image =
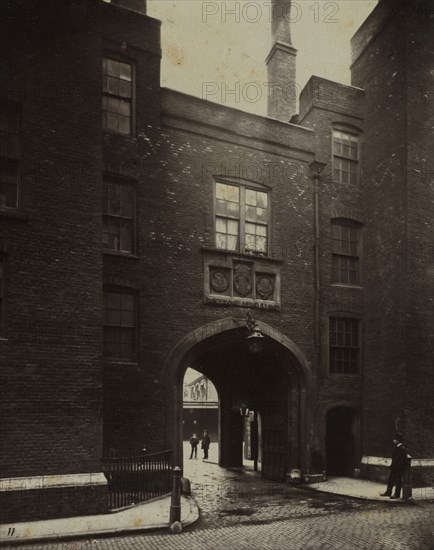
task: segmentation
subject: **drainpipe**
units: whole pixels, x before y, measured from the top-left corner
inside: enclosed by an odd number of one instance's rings
[[[314,334],[315,356],[315,372],[318,373],[320,368],[321,346],[320,315],[320,233],[319,210],[319,183],[322,170],[326,164],[315,161],[310,164],[310,166],[312,173],[314,188],[313,186],[314,212]]]

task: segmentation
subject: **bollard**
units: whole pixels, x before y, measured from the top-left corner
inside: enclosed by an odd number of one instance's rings
[[[412,484],[411,465],[411,461],[412,457],[409,455],[407,455],[406,464],[404,472],[403,481],[403,493],[402,500],[408,500],[412,499]]]
[[[180,522],[181,513],[180,492],[180,482],[182,473],[180,468],[177,465],[173,470],[173,481],[171,501],[170,512],[170,524],[173,524],[175,522]]]

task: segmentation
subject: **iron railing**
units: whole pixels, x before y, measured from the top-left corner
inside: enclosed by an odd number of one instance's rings
[[[172,450],[150,453],[145,453],[139,456],[102,459],[104,474],[108,482],[109,492],[109,509],[118,509],[136,504],[167,494],[171,493],[172,475],[171,457]]]

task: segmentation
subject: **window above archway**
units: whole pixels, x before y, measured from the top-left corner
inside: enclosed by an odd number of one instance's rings
[[[269,237],[269,194],[263,189],[255,188],[242,185],[226,183],[217,181],[215,185],[215,243],[217,248],[251,254],[268,255],[269,247],[268,243]]]

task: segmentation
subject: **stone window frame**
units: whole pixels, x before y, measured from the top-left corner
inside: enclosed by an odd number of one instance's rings
[[[103,288],[103,356],[105,361],[116,363],[136,363],[138,356],[138,329],[139,325],[138,320],[138,304],[139,304],[137,292],[134,288],[109,284],[105,284]],[[134,321],[134,326],[130,329],[133,336],[133,353],[127,357],[122,355],[116,356],[106,354],[105,350],[106,332],[104,328],[118,326],[122,328],[128,328],[130,327],[122,327],[122,325],[114,325],[106,323],[106,293],[111,293],[128,295],[133,297],[134,311],[133,317]]]
[[[137,188],[136,181],[129,178],[117,177],[105,174],[103,178],[103,204],[102,208],[103,226],[103,237],[105,232],[105,223],[107,219],[126,220],[131,220],[131,224],[132,244],[131,251],[123,250],[118,250],[107,247],[106,248],[102,242],[103,253],[108,254],[112,254],[124,256],[135,256],[137,253],[137,205]],[[106,212],[105,202],[106,204],[106,185],[110,184],[113,184],[121,186],[131,186],[132,192],[132,216],[131,218],[113,214]]]
[[[327,347],[327,368],[328,376],[337,377],[355,377],[361,375],[362,355],[362,320],[360,316],[354,315],[354,313],[330,312],[328,316]],[[332,320],[340,320],[345,323],[350,321],[357,324],[357,346],[331,346],[331,338]],[[332,363],[331,354],[332,348],[347,349],[358,349],[356,364],[356,370],[352,372],[350,371],[340,371],[332,370]]]
[[[332,127],[331,138],[332,160],[332,178],[334,182],[344,185],[357,186],[361,183],[361,139],[362,131],[356,128],[342,124],[335,123]],[[338,154],[336,151],[335,134],[336,132],[349,136],[350,140],[354,139],[357,145],[357,158],[355,159],[348,155]],[[337,171],[335,159],[339,159],[339,162],[344,161],[355,164],[356,168],[355,173],[356,182],[351,182],[351,177],[349,177],[349,181],[347,182],[342,181],[342,170]],[[351,174],[351,170],[347,173]]]
[[[345,286],[353,288],[363,288],[362,283],[362,269],[363,231],[362,233],[363,225],[360,221],[342,216],[332,217],[330,221],[331,257],[331,270],[330,277],[331,285],[336,286]],[[341,251],[337,252],[334,251],[333,242],[334,241],[333,234],[333,226],[343,226],[352,228],[356,230],[357,238],[357,254],[346,254]],[[351,258],[357,260],[357,282],[353,283],[351,282],[344,282],[334,279],[334,267],[333,269],[334,259],[339,257],[340,258]]]
[[[0,151],[0,179],[7,178],[7,174],[8,168],[12,168],[12,170],[15,174],[16,196],[15,205],[11,205],[3,204],[2,199],[0,194],[0,210],[15,212],[20,208],[22,202],[21,189],[21,119],[20,105],[12,101],[0,100],[0,117],[3,122],[9,118],[14,119],[15,125],[14,133],[7,128],[0,129],[0,143],[5,144]]]
[[[102,125],[103,131],[116,134],[130,137],[135,135],[135,124],[136,120],[135,111],[136,83],[136,69],[134,60],[117,54],[115,52],[107,51],[103,53],[101,67],[101,91],[102,101],[101,105],[102,113]],[[131,67],[131,93],[130,97],[121,95],[120,93],[116,94],[104,89],[104,78],[110,76],[104,72],[104,64],[106,60],[114,61],[128,65]],[[130,132],[123,132],[107,126],[104,121],[104,116],[108,111],[104,106],[105,98],[111,98],[128,103],[130,107],[130,114],[129,118],[130,122]],[[123,81],[119,77],[118,81]]]
[[[260,256],[268,259],[271,255],[272,231],[272,194],[270,188],[259,183],[240,179],[241,178],[234,179],[223,176],[213,175],[213,225],[214,245],[217,250],[225,251],[232,253],[243,254],[247,256]],[[236,250],[217,247],[217,198],[216,187],[218,183],[234,186],[239,188],[240,192],[240,210],[238,220],[239,225],[238,242],[238,246]],[[260,191],[267,194],[267,220],[266,224],[267,230],[267,250],[265,254],[259,251],[245,251],[245,192],[248,188],[255,191]]]

